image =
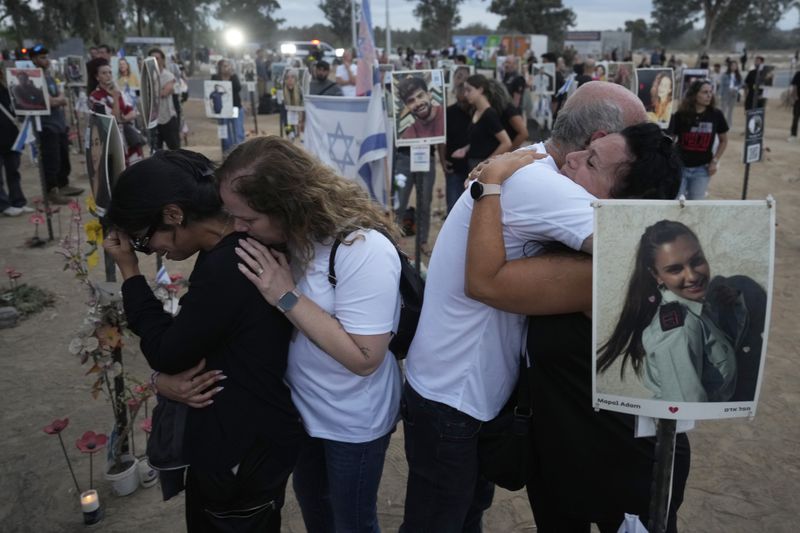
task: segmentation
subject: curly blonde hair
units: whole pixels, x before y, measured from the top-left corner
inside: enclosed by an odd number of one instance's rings
[[[229,181],[232,191],[242,196],[254,211],[278,218],[285,229],[290,253],[305,267],[314,255],[314,242],[331,242],[337,238],[348,244],[347,235],[358,229],[376,229],[391,237],[396,243],[399,238],[399,230],[377,203],[373,201],[365,190],[354,181],[346,179],[303,149],[280,137],[268,136],[254,138],[241,144],[231,152],[215,174],[220,185]]]

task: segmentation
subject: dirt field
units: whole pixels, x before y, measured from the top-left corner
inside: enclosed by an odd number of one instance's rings
[[[800,406],[800,341],[796,332],[800,279],[800,145],[786,143],[791,112],[771,103],[766,116],[766,159],[751,168],[748,199],[775,196],[778,212],[777,245],[773,308],[766,373],[757,416],[751,421],[701,422],[692,433],[693,463],[683,507],[679,515],[681,532],[795,532],[796,517],[800,514],[800,429],[794,409]],[[88,485],[88,458],[79,454],[73,442],[86,430],[110,431],[110,408],[102,397],[94,401],[89,394],[91,379],[66,349],[83,317],[85,294],[55,253],[57,242],[41,249],[26,249],[23,241],[34,233],[28,217],[0,218],[0,268],[13,267],[23,272],[22,281],[49,289],[57,295],[56,305],[10,329],[0,330],[0,427],[0,531],[62,532],[83,531],[79,501],[55,437],[45,435],[41,429],[54,418],[70,417],[70,425],[63,434],[82,488]],[[94,530],[113,532],[149,531],[153,533],[183,531],[183,496],[162,503],[159,488],[141,489],[129,497],[115,497],[96,467],[95,480],[107,516]],[[406,472],[401,426],[392,438],[378,501],[383,530],[396,531],[402,519]],[[736,115],[728,149],[709,189],[712,199],[740,199],[744,166],[741,161],[743,113],[740,107]],[[485,517],[485,531],[492,533],[535,531],[525,494],[497,491],[494,505]],[[189,147],[218,160],[220,153],[215,124],[203,117],[200,102],[190,101],[186,108],[190,126]],[[143,378],[150,374],[133,338],[127,340],[126,370]],[[291,489],[283,512],[285,532],[305,531]],[[24,189],[29,199],[40,194],[37,170],[25,155],[23,166]],[[73,155],[72,183],[88,188],[81,156]],[[276,116],[258,116],[260,129],[274,133],[278,132]],[[190,264],[168,263],[169,272],[188,272]],[[62,211],[60,226],[65,233],[69,215]],[[440,216],[432,224],[432,239],[441,225]],[[434,211],[445,203],[434,194]],[[149,276],[155,275],[153,263],[143,269]],[[137,449],[143,451],[143,436],[139,433]],[[252,130],[252,116],[248,114],[247,127]],[[442,175],[436,187],[443,189]],[[102,276],[101,268],[92,274]]]

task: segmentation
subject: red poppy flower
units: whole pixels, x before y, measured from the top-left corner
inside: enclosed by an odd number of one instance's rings
[[[35,213],[30,216],[30,222],[37,225],[43,224],[45,222],[45,218],[40,214],[39,213]]]
[[[11,267],[5,267],[5,272],[9,278],[10,279],[16,279],[22,276],[22,273],[18,271]]]
[[[72,212],[77,214],[81,212],[81,207],[78,201],[74,200],[71,200],[68,205]]]
[[[132,398],[127,401],[127,404],[130,410],[134,411],[138,410],[141,404],[141,400],[134,398]]]
[[[92,431],[86,431],[81,438],[76,441],[77,448],[83,453],[88,453],[92,454],[102,449],[106,446],[108,439],[105,434],[96,434]]]
[[[152,430],[152,418],[148,417],[141,422],[140,426],[142,430],[146,433],[150,434]]]
[[[170,279],[173,283],[176,282],[180,281],[184,279],[183,275],[179,274],[174,274],[176,275],[169,275]]]
[[[69,423],[69,418],[62,419],[55,419],[48,425],[43,428],[43,431],[48,434],[53,435],[59,434],[62,431],[67,427]]]

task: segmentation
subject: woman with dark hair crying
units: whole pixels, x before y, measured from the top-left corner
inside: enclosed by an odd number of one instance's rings
[[[114,189],[107,219],[113,228],[104,243],[105,250],[115,259],[123,277],[123,302],[130,329],[140,337],[141,349],[151,367],[157,371],[153,379],[159,394],[159,408],[169,403],[162,396],[178,399],[190,392],[193,401],[173,405],[186,410],[185,428],[173,437],[183,439],[178,463],[188,465],[186,480],[186,516],[188,532],[227,531],[280,531],[280,514],[286,483],[305,435],[284,380],[291,327],[288,321],[262,298],[258,290],[237,271],[236,242],[245,236],[234,231],[232,219],[224,212],[214,179],[212,163],[200,154],[184,150],[162,151],[122,172]],[[180,313],[174,317],[164,311],[139,269],[136,252],[155,253],[177,262],[197,255],[188,291],[182,299]]]

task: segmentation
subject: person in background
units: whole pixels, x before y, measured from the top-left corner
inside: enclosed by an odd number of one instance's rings
[[[330,70],[330,66],[328,62],[324,60],[320,60],[316,64],[313,70],[313,77],[310,82],[309,91],[310,95],[333,96],[344,96],[341,87],[335,82],[329,79]]]
[[[515,56],[507,56],[503,66],[503,77],[502,81],[511,99],[512,104],[518,109],[521,107],[522,103],[523,94],[527,86],[524,77],[518,71],[519,59]]]
[[[353,51],[349,48],[345,50],[342,59],[342,64],[338,65],[335,74],[336,82],[342,89],[343,96],[350,97],[356,96],[357,66],[353,61]]]
[[[521,109],[514,105],[508,92],[505,85],[494,79],[488,79],[489,87],[489,92],[488,99],[500,116],[502,125],[511,140],[512,145],[510,150],[515,150],[528,140],[528,128]]]
[[[745,95],[745,102],[744,106],[746,111],[751,109],[765,107],[766,100],[763,96],[763,88],[765,79],[764,66],[764,60],[763,56],[756,56],[754,62],[754,68],[747,73],[744,83]]]
[[[230,81],[232,85],[232,89],[233,107],[237,109],[239,114],[237,118],[219,119],[220,123],[229,123],[229,138],[222,140],[223,152],[227,154],[235,147],[244,141],[243,126],[240,129],[240,118],[244,111],[241,100],[241,84],[238,77],[234,72],[232,63],[226,59],[220,59],[217,64],[217,73],[212,76],[212,80],[219,81]]]
[[[712,85],[714,89],[715,95],[719,96],[720,92],[720,86],[722,74],[721,67],[721,63],[715,63],[709,73],[709,78],[712,82]]]
[[[721,75],[719,83],[718,92],[720,99],[721,108],[728,126],[732,128],[733,122],[733,110],[738,100],[739,91],[742,86],[742,77],[739,68],[739,63],[733,60],[728,62],[726,72]]]
[[[44,170],[44,180],[46,185],[49,203],[64,205],[69,203],[67,196],[76,196],[82,194],[84,189],[69,185],[69,176],[71,169],[69,154],[69,129],[65,116],[65,109],[68,104],[68,100],[60,89],[58,84],[49,72],[50,62],[47,49],[40,43],[29,50],[29,57],[36,67],[41,68],[45,74],[45,80],[50,102],[50,115],[41,117],[42,129],[40,139],[41,154]]]
[[[6,192],[3,182],[2,176],[0,176],[0,211],[3,215],[12,217],[21,215],[25,213],[32,213],[34,210],[26,205],[27,201],[21,188],[21,176],[19,172],[20,158],[21,154],[13,149],[13,145],[19,133],[19,130],[16,119],[11,109],[11,97],[5,82],[5,69],[0,68],[0,170],[3,174],[8,191]]]
[[[468,177],[467,161],[463,158],[452,158],[452,153],[459,148],[469,143],[469,129],[471,122],[471,110],[470,105],[466,98],[463,84],[454,87],[455,102],[446,108],[446,121],[448,125],[446,133],[446,143],[438,145],[438,155],[446,180],[446,193],[447,213],[449,213],[464,190],[464,184]]]
[[[719,162],[727,146],[727,132],[729,128],[722,112],[716,108],[712,85],[709,80],[698,80],[691,84],[677,111],[670,121],[668,132],[675,137],[684,166],[681,184],[678,195],[684,195],[689,200],[701,200],[705,198],[710,179],[716,173]],[[715,137],[720,139],[715,153],[713,150]]]
[[[110,46],[106,44],[99,44],[96,48],[97,52],[96,53],[96,57],[104,59],[110,64],[112,55],[112,50]]]
[[[790,137],[786,140],[791,143],[796,143],[798,138],[798,122],[800,119],[800,71],[796,71],[792,79],[789,90],[790,92],[790,99],[793,103],[793,113],[790,131]],[[795,56],[798,55],[796,51]]]
[[[155,149],[161,149],[164,143],[170,149],[176,149],[180,148],[180,124],[172,97],[175,91],[176,79],[174,75],[166,66],[166,58],[164,52],[158,48],[153,48],[148,51],[148,56],[155,58],[159,67],[160,100],[157,123],[158,141]]]

